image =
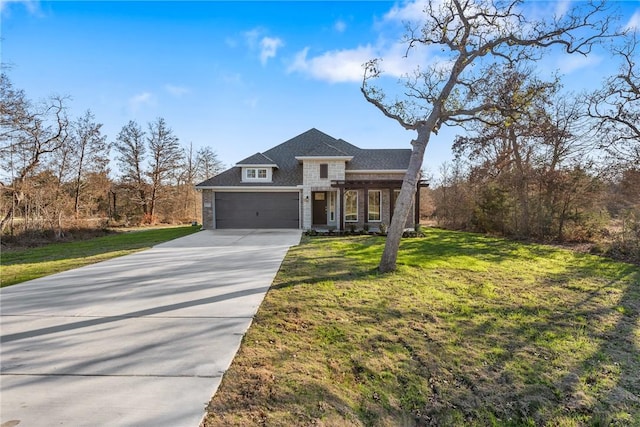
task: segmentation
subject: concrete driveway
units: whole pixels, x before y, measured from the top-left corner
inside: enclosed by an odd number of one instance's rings
[[[218,387],[223,374],[228,368],[289,247],[299,243],[301,232],[296,230],[216,230],[204,231],[159,245],[149,250],[9,287],[0,291],[0,426],[181,426],[198,427],[206,405]]]

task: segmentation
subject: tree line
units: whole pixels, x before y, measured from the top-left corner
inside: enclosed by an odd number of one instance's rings
[[[572,94],[563,92],[560,80],[542,81],[530,70],[509,70],[497,80],[488,79],[493,87],[485,93],[497,107],[484,113],[478,119],[466,124],[467,134],[456,138],[453,145],[455,160],[441,167],[439,185],[433,190],[434,218],[444,227],[550,242],[587,242],[610,241],[610,245],[602,251],[630,260],[640,261],[640,125],[640,79],[634,55],[638,41],[631,39],[628,44],[616,51],[621,64],[617,73],[605,80],[599,89],[588,93]]]
[[[604,189],[621,189],[620,209],[637,219],[638,187],[629,187],[636,178],[639,166],[639,87],[637,63],[637,28],[619,21],[614,4],[602,1],[572,3],[564,10],[540,15],[527,10],[528,4],[518,0],[495,1],[487,0],[430,0],[424,4],[422,17],[405,23],[405,57],[422,54],[427,60],[399,78],[397,87],[380,83],[386,74],[381,58],[366,62],[361,88],[364,98],[385,116],[416,135],[411,142],[412,153],[379,266],[381,273],[395,270],[400,239],[420,174],[425,152],[432,136],[444,126],[460,126],[467,132],[454,141],[455,163],[443,168],[443,180],[434,192],[437,220],[446,226],[527,238],[564,240],[586,230],[587,219],[610,213],[596,207],[607,194]],[[609,48],[613,59],[621,61],[620,71],[605,82],[600,89],[574,99],[560,91],[560,80],[542,82],[533,71],[548,52],[589,57],[596,46]]]
[[[456,161],[441,168],[441,179],[432,191],[435,218],[442,226],[545,241],[585,241],[614,232],[618,250],[640,257],[640,88],[637,29],[623,29],[606,2],[578,2],[561,15],[548,19],[530,18],[519,0],[500,2],[451,0],[427,2],[421,22],[407,23],[404,39],[407,57],[417,49],[432,49],[431,61],[401,77],[395,95],[391,87],[376,84],[385,73],[380,59],[366,62],[361,90],[366,100],[404,128],[415,132],[410,163],[404,180],[379,267],[382,272],[394,270],[400,240],[430,138],[444,126],[461,126],[466,132],[452,143]],[[136,122],[128,122],[113,141],[108,141],[90,111],[73,121],[66,116],[66,98],[56,96],[34,104],[3,75],[0,84],[2,127],[0,134],[2,171],[2,232],[41,227],[63,233],[65,221],[92,218],[107,218],[134,223],[197,219],[199,215],[193,184],[216,173],[221,168],[214,151],[183,146],[162,117],[142,127]],[[620,68],[591,93],[570,94],[563,90],[560,77],[543,81],[534,70],[546,51],[559,48],[567,55],[589,55],[597,44],[608,46]],[[112,175],[109,169],[109,150],[113,151],[119,169]]]
[[[0,73],[0,163],[1,167],[0,228],[2,234],[16,235],[32,232],[50,232],[60,239],[70,227],[102,227],[108,224],[120,224],[131,225],[198,221],[200,214],[200,204],[193,185],[214,175],[223,168],[211,146],[195,150],[192,143],[182,145],[164,118],[160,117],[143,127],[135,121],[128,121],[112,141],[103,133],[102,126],[89,109],[76,119],[68,116],[68,97],[52,96],[37,102],[30,100],[23,90],[14,87],[6,72]],[[118,166],[116,170],[110,168],[112,156]]]

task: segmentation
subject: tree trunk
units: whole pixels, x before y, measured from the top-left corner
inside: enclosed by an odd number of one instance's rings
[[[516,185],[517,195],[522,211],[521,223],[522,231],[522,235],[526,237],[530,237],[529,227],[530,219],[528,193],[528,183],[527,170],[525,170],[525,166],[517,139],[517,137],[513,127],[509,127],[508,136],[512,148],[517,169],[519,175],[516,179]]]
[[[151,196],[149,202],[148,209],[149,207],[149,220],[151,225],[155,225],[155,214],[156,204],[157,190],[155,186],[154,186],[151,191]]]
[[[0,222],[0,233],[3,233],[6,227],[9,223],[13,216],[15,206],[13,202],[5,216]]]
[[[404,178],[400,193],[398,197],[389,229],[384,249],[378,269],[383,273],[395,270],[400,242],[413,200],[419,179],[425,151],[430,139],[432,126],[424,125],[418,129],[418,137],[412,143],[413,148],[408,168]]]
[[[80,157],[78,164],[78,172],[75,181],[75,186],[74,190],[75,194],[74,201],[74,208],[75,220],[79,219],[80,213],[80,196],[82,177],[82,173],[84,154],[84,147],[82,147]]]

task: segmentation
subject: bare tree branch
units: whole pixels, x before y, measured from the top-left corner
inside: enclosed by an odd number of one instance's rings
[[[372,59],[366,63],[361,88],[364,98],[389,118],[395,121],[405,129],[418,131],[418,137],[412,141],[413,153],[401,192],[398,201],[379,268],[383,272],[395,269],[398,248],[404,224],[408,216],[415,182],[421,169],[424,153],[432,132],[436,134],[442,125],[457,125],[498,107],[496,102],[488,101],[477,92],[476,87],[487,80],[482,72],[492,68],[504,70],[517,68],[522,64],[529,64],[540,58],[544,51],[557,46],[567,54],[589,55],[594,44],[620,36],[618,32],[611,30],[614,18],[610,15],[604,2],[579,3],[561,17],[547,20],[533,20],[528,17],[522,0],[497,1],[431,0],[426,6],[420,26],[407,24],[407,33],[404,39],[407,47],[406,56],[420,46],[444,52],[444,59],[439,57],[426,67],[417,69],[412,75],[407,74],[402,80],[404,93],[389,100],[386,92],[374,84],[376,80],[383,77],[380,60]],[[503,117],[518,113],[504,110]]]

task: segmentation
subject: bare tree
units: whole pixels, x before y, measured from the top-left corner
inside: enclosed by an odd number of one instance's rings
[[[121,173],[121,177],[124,184],[131,189],[135,205],[139,207],[144,215],[148,214],[148,199],[147,192],[148,184],[145,178],[144,167],[146,148],[144,138],[145,134],[141,127],[134,121],[129,121],[120,131],[114,145],[115,148],[118,153],[117,158]]]
[[[10,191],[12,200],[0,222],[0,232],[3,232],[11,219],[17,206],[22,202],[25,196],[24,187],[28,178],[34,174],[46,156],[60,149],[66,141],[68,136],[68,120],[66,114],[65,97],[59,96],[53,96],[35,105],[28,101],[23,91],[14,89],[7,75],[3,73],[0,77],[0,121],[1,125],[0,138],[0,158],[6,171],[10,171],[7,184],[2,183],[3,191]]]
[[[180,191],[183,198],[183,202],[180,210],[183,218],[191,218],[192,220],[199,217],[199,211],[200,205],[197,201],[197,194],[194,185],[218,173],[223,170],[222,162],[218,160],[217,155],[211,147],[202,147],[195,152],[192,142],[184,148],[185,157],[182,163],[181,185],[185,186]]]
[[[72,125],[72,129],[70,141],[71,142],[73,158],[73,166],[75,169],[75,174],[73,186],[74,196],[74,211],[76,219],[80,217],[81,194],[88,174],[95,173],[102,173],[106,174],[107,170],[109,149],[106,140],[106,135],[102,135],[101,130],[102,124],[96,123],[94,115],[88,109],[84,115],[78,118]]]
[[[164,184],[169,178],[174,177],[184,157],[184,153],[179,144],[178,139],[167,125],[163,118],[157,118],[156,121],[149,123],[147,140],[150,154],[148,176],[150,180],[149,214],[149,220],[154,224],[157,203],[160,198],[160,193]]]
[[[479,113],[496,107],[475,90],[487,75],[503,72],[522,64],[532,63],[540,59],[544,49],[558,46],[567,53],[587,55],[598,40],[612,36],[610,28],[613,19],[607,12],[603,3],[580,3],[561,16],[546,20],[531,20],[522,9],[523,2],[519,0],[502,1],[498,0],[452,0],[438,1],[432,0],[425,6],[423,22],[418,25],[407,23],[407,33],[404,40],[407,46],[407,56],[419,47],[431,49],[433,62],[425,69],[419,67],[402,78],[403,90],[395,97],[389,100],[385,91],[372,83],[384,74],[379,58],[366,63],[361,90],[366,100],[378,108],[385,116],[398,122],[403,128],[417,132],[417,136],[411,142],[413,149],[379,266],[381,273],[395,270],[400,240],[411,206],[411,201],[417,185],[425,151],[432,133],[437,133],[441,126],[458,124],[472,119]]]
[[[210,146],[206,146],[198,149],[196,160],[196,180],[200,182],[212,177],[221,172],[224,168],[223,163],[218,159],[217,154]]]
[[[614,56],[623,59],[617,74],[606,79],[601,88],[588,95],[587,100],[589,107],[589,116],[596,120],[595,130],[598,138],[602,141],[602,146],[613,158],[617,163],[640,165],[640,74],[638,62],[640,53],[638,36],[634,34],[628,38],[628,42],[620,48],[613,47]]]

